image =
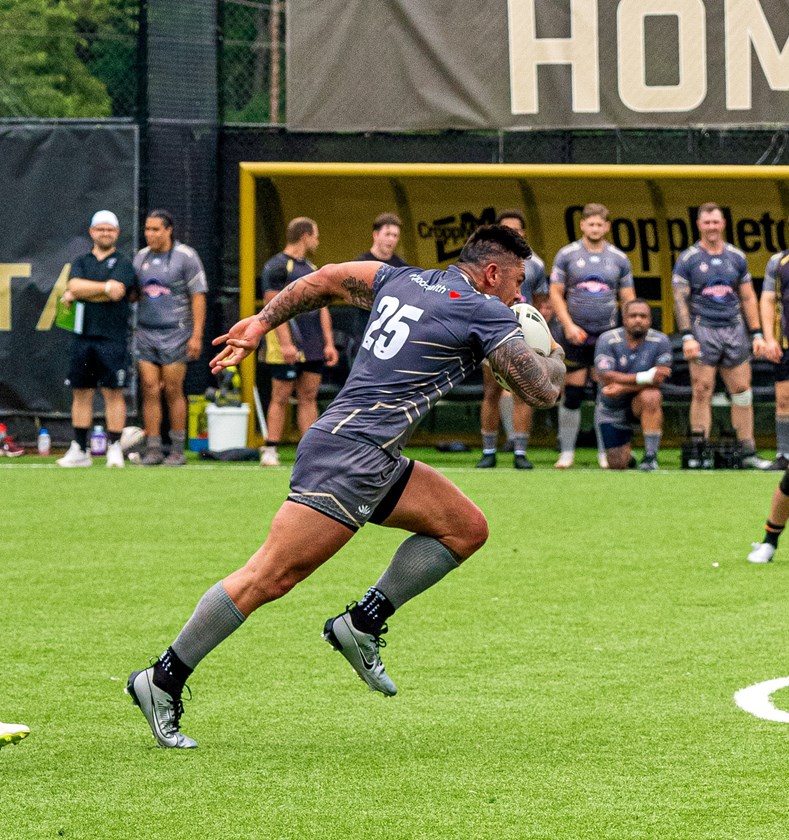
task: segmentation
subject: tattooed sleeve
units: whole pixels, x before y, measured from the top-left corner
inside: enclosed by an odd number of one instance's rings
[[[495,349],[488,358],[492,366],[510,385],[514,394],[530,405],[538,407],[552,407],[558,399],[565,376],[565,367],[563,361],[563,353],[560,349],[556,350],[547,358],[536,354],[524,341],[515,339],[507,342]]]

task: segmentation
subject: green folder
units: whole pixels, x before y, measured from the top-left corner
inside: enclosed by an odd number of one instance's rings
[[[61,299],[57,299],[56,310],[55,325],[60,328],[78,334],[82,333],[84,321],[84,303],[75,301],[69,305],[65,304]]]

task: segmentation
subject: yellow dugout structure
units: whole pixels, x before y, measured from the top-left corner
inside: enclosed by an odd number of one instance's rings
[[[319,264],[349,260],[370,248],[372,220],[382,211],[396,212],[404,222],[398,252],[409,263],[424,267],[445,267],[456,259],[464,240],[477,225],[492,222],[500,210],[519,207],[526,216],[528,241],[549,269],[559,248],[579,237],[580,209],[588,202],[600,202],[611,210],[611,241],[631,258],[638,294],[652,303],[657,325],[667,332],[674,331],[670,274],[677,254],[696,240],[695,209],[707,200],[720,204],[727,219],[727,239],[746,253],[753,277],[761,278],[770,255],[789,246],[789,166],[753,166],[577,165],[276,163],[244,162],[240,164],[240,317],[247,317],[259,309],[254,280],[267,259],[284,247],[286,224],[296,216],[310,216],[320,225],[320,247],[314,260]],[[251,404],[256,360],[252,355],[242,363],[243,400]]]

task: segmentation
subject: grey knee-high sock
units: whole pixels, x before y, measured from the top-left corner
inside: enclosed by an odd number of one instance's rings
[[[558,436],[561,452],[573,452],[575,449],[581,421],[581,409],[569,409],[560,404],[558,411]]]
[[[785,456],[789,455],[789,417],[781,415],[776,416],[775,427],[776,425],[777,452]]]
[[[193,670],[203,658],[242,624],[245,618],[227,593],[221,580],[208,590],[199,601],[193,613],[171,646],[173,650],[181,661]]]
[[[413,535],[405,540],[397,550],[389,565],[373,587],[385,595],[392,605],[396,609],[440,580],[448,573],[460,565],[449,550],[435,538],[418,535]]]

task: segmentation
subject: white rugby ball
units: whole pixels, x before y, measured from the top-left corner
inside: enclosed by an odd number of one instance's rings
[[[547,322],[540,312],[532,305],[525,303],[518,303],[511,307],[519,321],[527,344],[536,352],[544,356],[549,356],[551,349],[552,337]]]
[[[538,354],[545,356],[550,355],[552,338],[547,322],[538,310],[530,304],[524,303],[518,303],[511,307],[519,321],[526,343]],[[505,390],[511,391],[510,386],[502,376],[491,366],[491,371],[496,382]]]

